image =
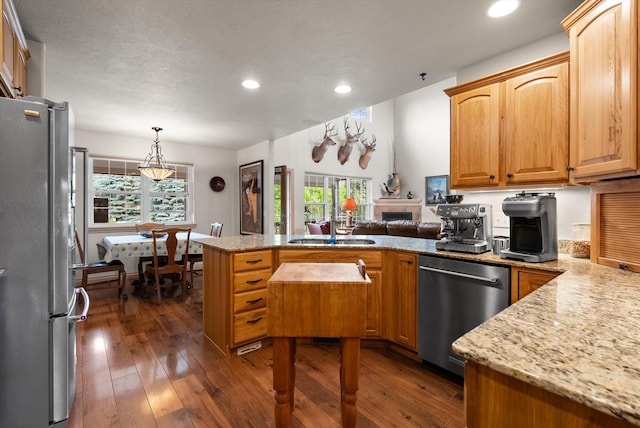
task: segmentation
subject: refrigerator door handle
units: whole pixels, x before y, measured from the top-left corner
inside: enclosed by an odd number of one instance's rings
[[[69,320],[72,322],[77,322],[86,321],[88,312],[89,311],[90,301],[89,295],[83,287],[79,287],[75,289],[76,295],[81,294],[83,298],[84,303],[84,307],[82,313],[78,315],[69,315]],[[75,308],[76,304],[73,305],[73,311]],[[75,298],[73,299],[77,302]]]

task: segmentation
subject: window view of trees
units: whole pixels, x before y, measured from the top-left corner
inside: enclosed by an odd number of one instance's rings
[[[144,222],[148,221],[169,223],[192,221],[191,205],[189,192],[191,171],[192,167],[188,166],[170,165],[176,171],[173,176],[159,182],[154,182],[139,174],[137,162],[120,160],[93,158],[92,180],[93,224],[110,224]]]
[[[331,214],[332,195],[331,186],[334,182],[338,181],[338,193],[339,209],[336,214],[341,226],[346,222],[346,213],[342,209],[342,205],[347,197],[352,197],[356,202],[358,208],[357,211],[353,211],[353,221],[368,218],[370,205],[369,198],[371,191],[371,180],[360,178],[350,178],[321,175],[305,174],[304,199],[305,206],[304,213],[304,223],[330,220]]]

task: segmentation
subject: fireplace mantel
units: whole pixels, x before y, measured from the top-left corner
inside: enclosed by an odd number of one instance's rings
[[[382,212],[408,212],[412,213],[412,221],[421,221],[422,217],[422,199],[406,199],[384,198],[374,199],[374,219],[382,219]]]

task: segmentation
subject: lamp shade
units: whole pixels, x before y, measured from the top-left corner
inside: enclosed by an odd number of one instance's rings
[[[342,209],[346,211],[353,211],[357,210],[357,205],[354,199],[352,198],[347,198],[344,202]]]
[[[151,151],[147,156],[142,164],[138,166],[140,173],[157,182],[162,180],[173,174],[174,170],[168,167],[161,151],[158,134],[163,129],[158,127],[151,127],[156,132],[156,136],[154,143],[151,147]]]

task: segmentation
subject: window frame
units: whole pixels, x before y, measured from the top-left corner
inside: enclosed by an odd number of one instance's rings
[[[194,168],[193,164],[170,162],[166,163],[169,168],[186,170],[186,192],[155,192],[151,191],[152,180],[140,174],[132,174],[140,177],[140,190],[126,191],[114,191],[108,193],[127,193],[140,195],[140,223],[151,222],[163,222],[169,225],[190,225],[195,223],[195,212],[194,197],[195,191]],[[142,161],[134,159],[95,155],[90,155],[88,161],[88,180],[87,220],[88,228],[95,229],[107,228],[109,229],[133,227],[139,221],[107,222],[95,222],[95,199],[105,192],[94,189],[94,160],[124,163],[126,172],[129,165],[139,165]],[[152,198],[162,194],[174,196],[184,196],[185,202],[185,219],[181,221],[157,220],[152,220]]]
[[[304,190],[308,187],[320,187],[306,184],[310,181],[310,177],[315,177],[314,180],[322,178],[323,190],[323,202],[307,202],[306,198],[306,194],[303,189],[304,199],[304,220],[305,228],[307,223],[318,221],[329,221],[331,217],[330,187],[336,181],[345,181],[339,185],[338,195],[340,208],[336,216],[338,220],[338,227],[345,227],[347,213],[341,208],[345,198],[340,196],[342,194],[341,187],[344,186],[344,196],[354,197],[351,189],[353,180],[363,181],[365,189],[365,200],[355,197],[358,206],[358,210],[353,212],[353,220],[354,224],[358,220],[370,218],[373,207],[372,200],[372,179],[367,177],[353,177],[337,176],[329,174],[322,174],[307,172],[304,175]],[[324,219],[307,219],[307,206],[319,206],[323,207],[324,213]],[[359,217],[362,212],[362,218]]]

